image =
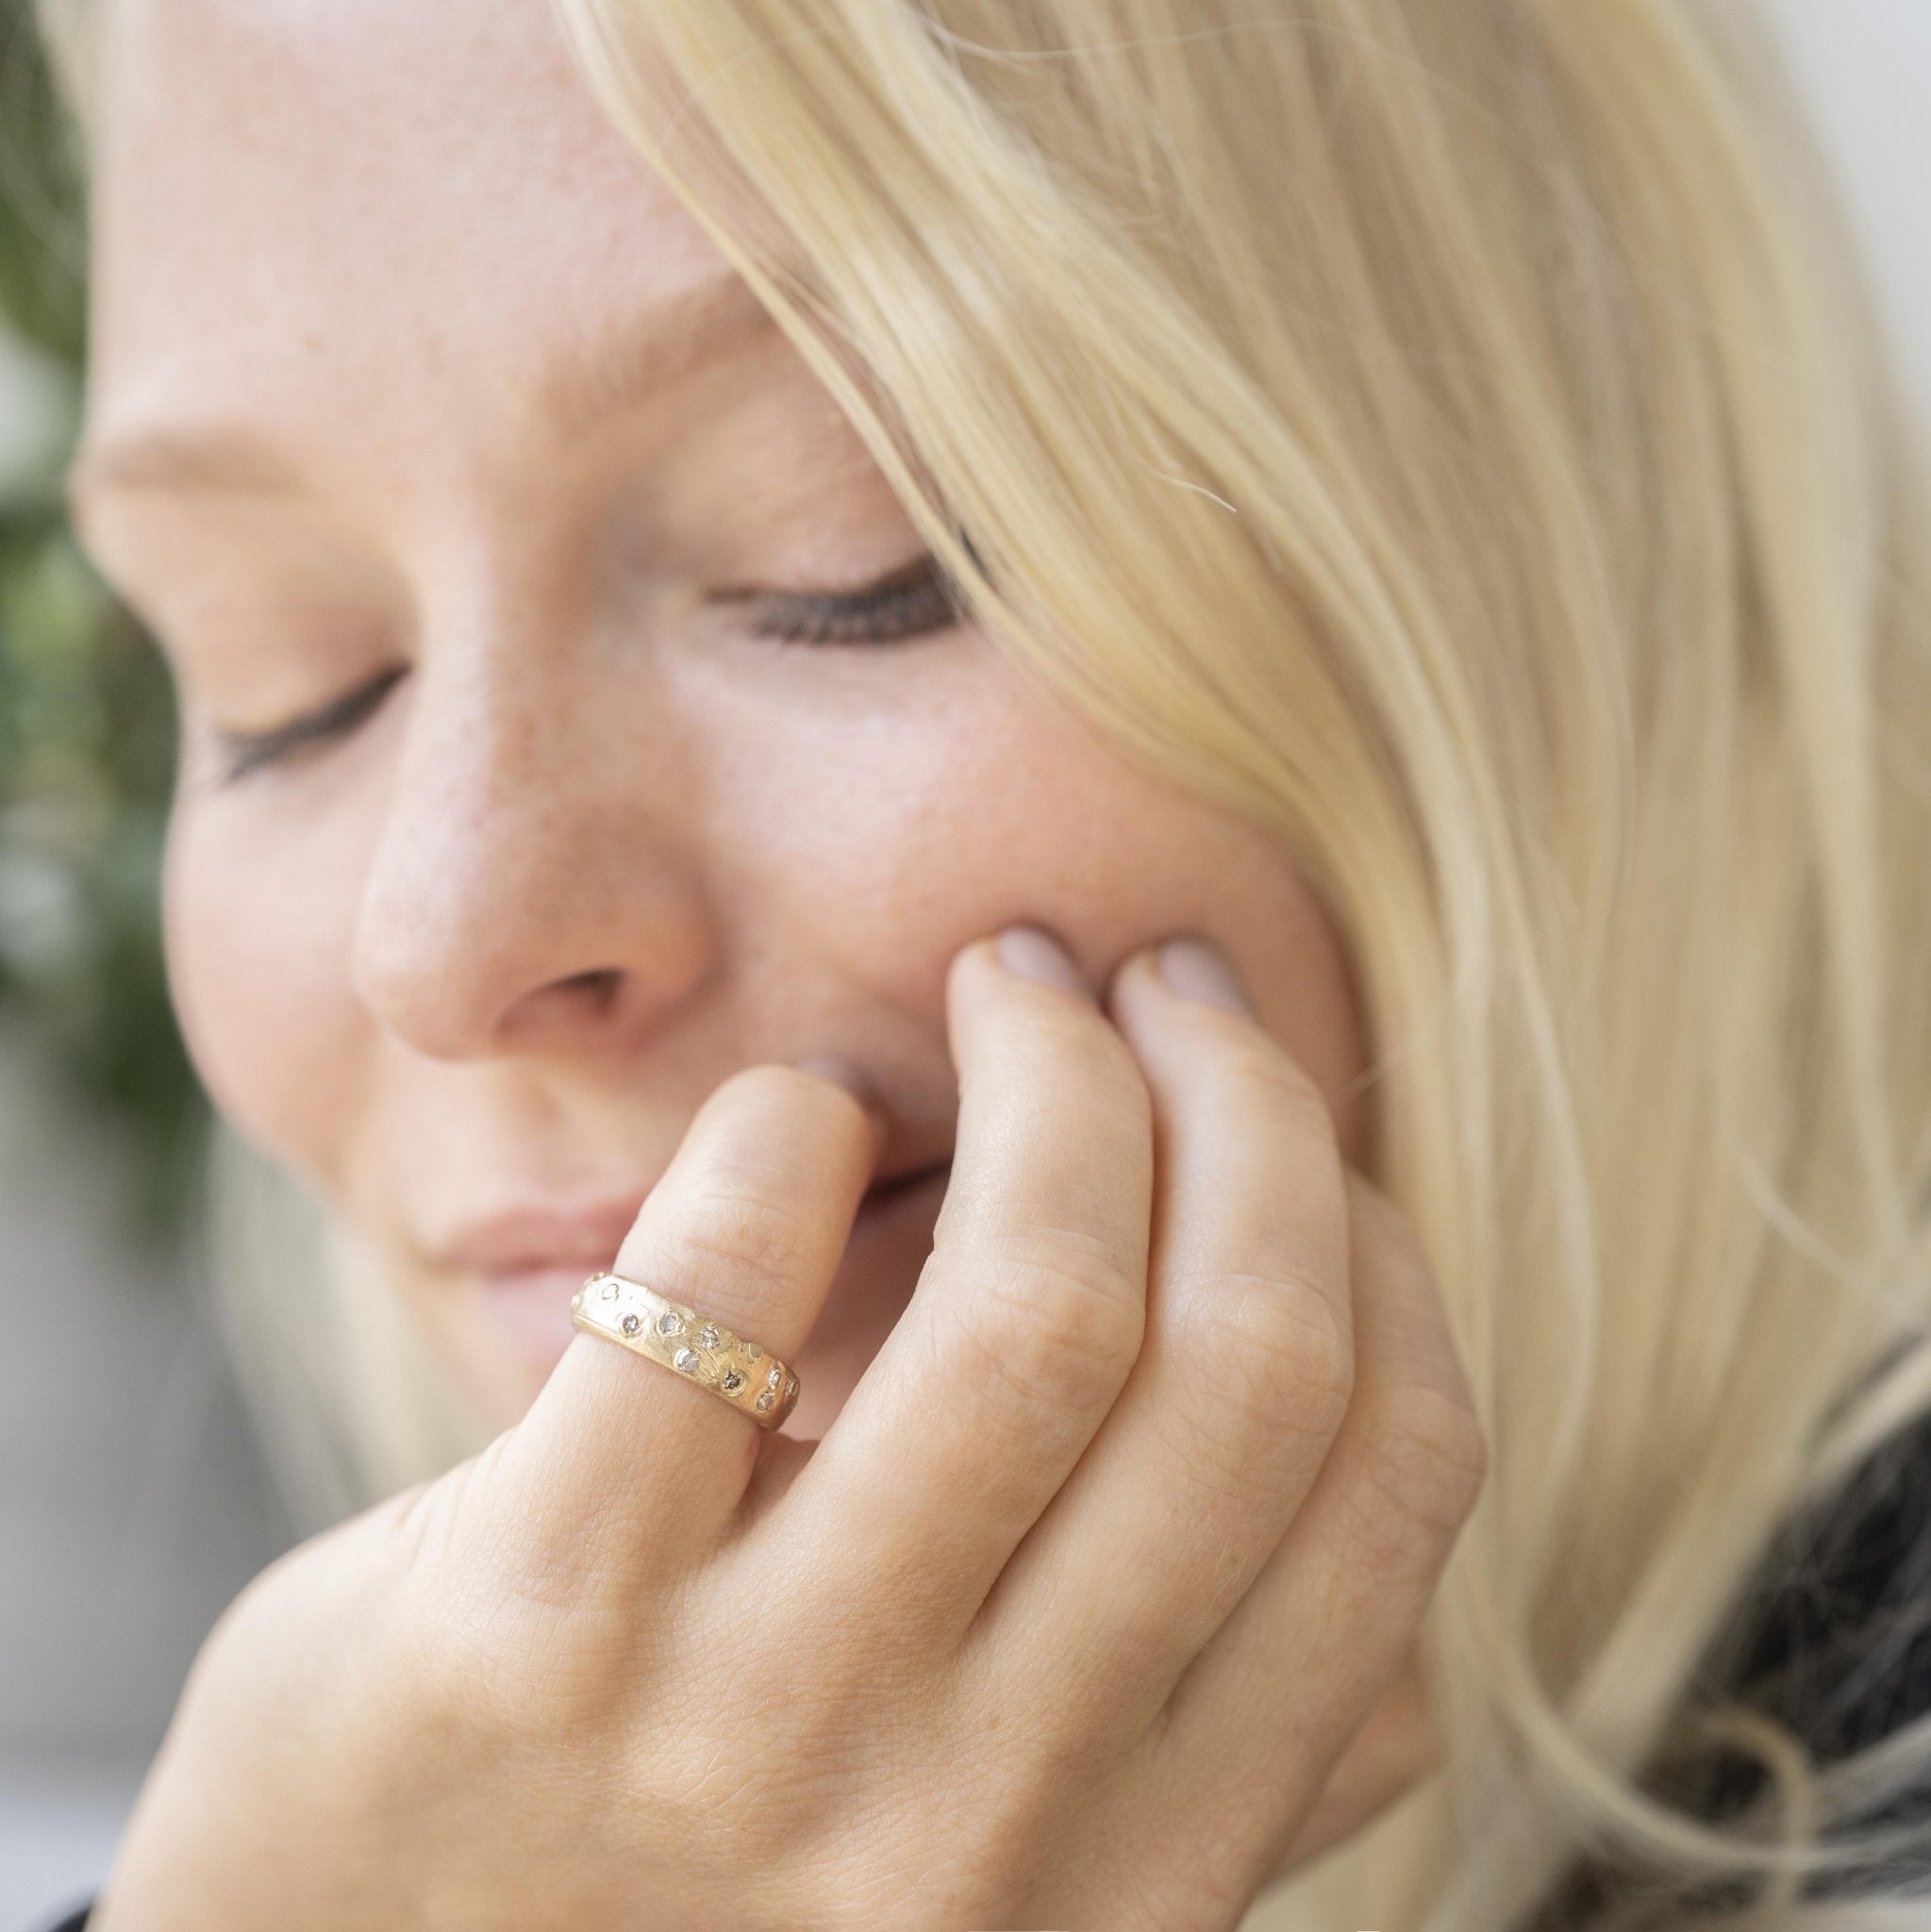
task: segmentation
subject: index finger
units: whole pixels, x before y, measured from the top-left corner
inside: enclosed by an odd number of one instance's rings
[[[818,1073],[773,1062],[742,1069],[716,1088],[694,1116],[671,1164],[646,1198],[612,1270],[751,1341],[785,1365],[808,1337],[837,1270],[875,1161],[879,1139],[874,1118],[853,1091]],[[547,1534],[568,1547],[593,1524],[627,1550],[707,1545],[735,1512],[749,1481],[764,1432],[749,1415],[690,1377],[600,1335],[578,1332],[515,1432],[504,1471],[535,1486]]]

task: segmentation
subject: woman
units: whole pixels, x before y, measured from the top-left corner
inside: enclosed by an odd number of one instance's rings
[[[197,1063],[226,1118],[329,1205],[488,1420],[487,1444],[292,1551],[247,1590],[208,1639],[90,1926],[1413,1926],[1601,1925],[1755,1904],[1753,1924],[1844,1926],[1931,1841],[1906,1630],[1856,1656],[1894,1718],[1875,1753],[1836,1758],[1803,1697],[1752,1699],[1779,1641],[1757,1589],[1816,1550],[1804,1507],[1917,1533],[1906,1457],[1931,1399],[1927,1247],[1931,698],[1923,482],[1860,280],[1773,63],[1740,23],[1663,1],[1240,0],[520,0],[513,5],[46,0],[45,22],[93,147],[95,304],[76,526],[175,667],[183,737],[165,904],[173,987]]]

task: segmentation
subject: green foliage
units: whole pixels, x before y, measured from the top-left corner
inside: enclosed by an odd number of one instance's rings
[[[150,1239],[183,1227],[208,1119],[167,1001],[158,915],[159,868],[175,755],[173,701],[166,671],[151,641],[85,562],[65,522],[54,449],[39,473],[0,494],[0,1015],[32,1036],[87,1100],[120,1124],[133,1149],[136,1187],[123,1216],[131,1232]],[[84,349],[85,201],[77,146],[59,108],[24,8],[0,2],[0,325],[45,362],[72,422]]]
[[[83,354],[85,316],[85,169],[80,144],[57,97],[31,23],[31,9],[18,0],[0,0],[0,310],[18,336],[76,371]]]

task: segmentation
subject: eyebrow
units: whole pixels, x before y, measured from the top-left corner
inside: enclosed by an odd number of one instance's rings
[[[573,441],[777,328],[775,319],[736,273],[726,273],[685,288],[656,304],[644,317],[625,316],[620,325],[576,335],[564,345],[539,391],[537,408],[562,442]],[[159,491],[293,495],[311,489],[309,476],[275,440],[242,422],[210,421],[158,424],[86,441],[70,462],[62,481],[69,508],[110,491]]]

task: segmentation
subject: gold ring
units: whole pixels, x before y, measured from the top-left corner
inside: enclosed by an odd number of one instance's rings
[[[798,1392],[798,1378],[786,1364],[753,1341],[742,1339],[723,1324],[629,1278],[607,1272],[590,1275],[573,1297],[570,1312],[574,1326],[616,1341],[639,1355],[664,1365],[740,1409],[765,1429],[777,1429],[791,1411]]]

